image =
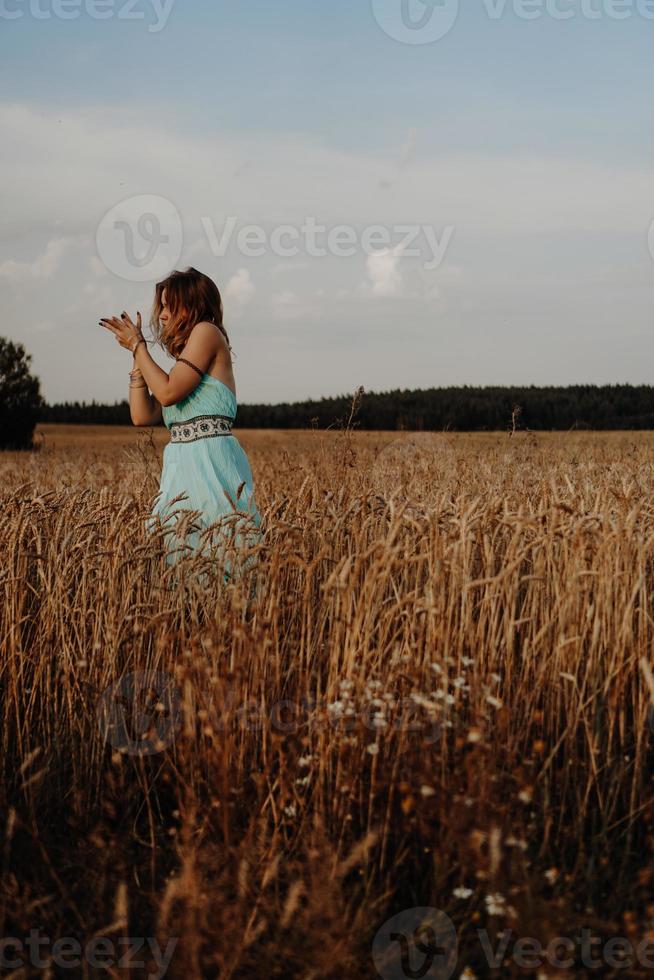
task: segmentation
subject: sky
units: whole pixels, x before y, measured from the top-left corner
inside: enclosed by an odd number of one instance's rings
[[[654,0],[298,0],[0,0],[0,186],[3,220],[0,230],[0,334],[25,345],[47,402],[126,399],[131,356],[98,321],[126,310],[149,315],[155,283],[173,269],[192,265],[213,278],[221,289],[240,402],[273,402],[347,394],[360,385],[370,391],[462,385],[653,383],[654,177],[653,75]],[[173,363],[162,349],[149,347],[158,363],[168,371]]]

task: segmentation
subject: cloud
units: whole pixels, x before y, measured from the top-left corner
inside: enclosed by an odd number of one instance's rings
[[[285,289],[273,295],[271,300],[272,312],[272,316],[275,321],[282,321],[296,318],[298,312],[299,300],[296,294],[291,289]]]
[[[368,256],[366,263],[367,272],[370,282],[362,284],[362,294],[374,297],[400,297],[404,291],[404,283],[399,267],[402,249],[396,246],[392,249],[384,249]]]
[[[297,305],[298,301],[297,295],[291,289],[286,289],[273,296],[272,301],[274,305],[285,306]]]
[[[60,267],[64,255],[69,248],[75,244],[75,239],[70,237],[64,237],[49,240],[44,251],[31,262],[20,262],[10,259],[3,261],[0,265],[0,277],[18,283],[33,280],[44,280],[51,279]]]
[[[233,300],[239,307],[243,307],[249,303],[255,291],[255,287],[249,271],[245,268],[239,268],[235,274],[229,279],[223,291],[224,297],[229,300]]]
[[[196,266],[216,280],[226,301],[226,318],[248,306],[248,323],[241,336],[253,343],[250,384],[257,397],[281,397],[282,380],[271,376],[269,361],[276,351],[266,326],[270,317],[290,325],[294,342],[306,323],[306,346],[291,368],[306,389],[324,390],[325,365],[306,352],[326,336],[322,321],[343,323],[342,346],[334,349],[334,365],[347,361],[352,372],[364,369],[371,389],[396,370],[398,317],[405,317],[422,348],[405,374],[406,385],[433,380],[427,369],[434,346],[433,321],[452,323],[471,349],[470,337],[506,337],[507,316],[546,339],[552,353],[578,335],[582,352],[601,325],[607,336],[625,319],[646,331],[653,275],[646,232],[654,214],[652,167],[619,160],[575,157],[554,145],[550,152],[429,150],[404,128],[396,131],[393,157],[361,147],[345,149],[310,133],[267,130],[178,130],[147,104],[58,108],[56,116],[32,105],[0,103],[0,125],[5,136],[0,157],[0,182],[5,189],[0,246],[0,284],[3,306],[14,336],[29,338],[48,397],[112,397],[116,385],[122,385],[122,351],[109,349],[107,333],[97,325],[98,316],[125,309],[149,309],[153,283],[132,283],[102,268],[95,247],[97,225],[110,209],[129,197],[157,193],[175,205],[183,220],[184,258],[198,254]],[[239,242],[238,232],[251,223],[269,232],[283,224],[301,228],[308,217],[329,229],[345,223],[357,229],[414,225],[456,229],[453,242],[437,271],[420,267],[425,258],[398,255],[391,236],[386,252],[368,256],[361,247],[349,258],[301,250],[286,261],[267,247],[258,258]],[[511,361],[493,359],[498,344],[463,374],[452,349],[450,363],[439,363],[440,378],[536,378],[536,373],[569,379],[574,366],[549,354],[537,363],[530,346],[512,347]],[[49,343],[57,331],[34,331],[34,324],[50,322],[85,346],[90,371],[79,376],[72,363],[58,364]],[[223,252],[211,247],[201,218],[209,218],[219,243],[230,215],[238,226]],[[385,345],[379,361],[369,360],[364,344],[372,328]],[[601,344],[594,363],[580,357],[583,378],[606,376],[613,364],[601,375]],[[632,358],[634,378],[641,378],[642,350],[623,356]],[[394,180],[391,192],[379,188],[380,175]]]
[[[322,309],[305,301],[290,289],[285,289],[273,295],[271,299],[272,317],[276,322],[306,322],[319,320],[322,315]]]

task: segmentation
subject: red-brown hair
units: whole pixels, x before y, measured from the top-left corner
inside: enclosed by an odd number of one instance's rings
[[[229,339],[223,324],[223,306],[219,289],[211,279],[194,268],[190,267],[183,271],[174,271],[164,280],[156,284],[156,288],[150,323],[155,338],[170,356],[177,358],[181,353],[194,326],[198,323],[205,321],[213,322],[221,330],[231,351]],[[166,295],[166,303],[171,316],[165,327],[161,327],[160,318],[163,308],[162,297],[165,289]]]

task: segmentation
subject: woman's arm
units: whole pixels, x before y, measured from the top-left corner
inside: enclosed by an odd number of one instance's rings
[[[133,380],[129,387],[129,403],[132,422],[135,426],[151,426],[158,425],[163,419],[161,404],[149,391],[147,386],[139,369],[135,367],[134,371]],[[138,383],[143,387],[135,387]]]
[[[194,327],[180,356],[188,360],[197,367],[198,371],[183,363],[176,364],[168,375],[154,362],[145,343],[139,344],[134,353],[134,361],[141,371],[145,381],[157,402],[162,406],[174,405],[193,391],[201,381],[201,374],[206,372],[213,362],[219,349],[220,341],[215,325],[207,322],[201,322]]]
[[[181,355],[197,367],[197,371],[184,363],[176,364],[169,374],[157,365],[151,356],[141,332],[141,314],[137,315],[136,325],[124,311],[121,317],[109,317],[100,319],[100,325],[112,331],[122,346],[132,351],[134,358],[134,366],[139,369],[151,394],[146,397],[146,388],[139,389],[135,398],[136,414],[139,419],[145,416],[152,417],[157,405],[166,406],[176,404],[193,391],[200,382],[202,376],[214,361],[221,345],[221,336],[213,323],[202,322],[194,326]],[[147,421],[134,423],[140,425],[153,423]]]

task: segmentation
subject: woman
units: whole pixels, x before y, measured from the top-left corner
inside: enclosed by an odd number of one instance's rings
[[[153,361],[141,332],[141,313],[135,324],[125,311],[118,317],[101,318],[100,324],[113,332],[121,346],[133,352],[134,362],[130,375],[129,398],[132,423],[137,426],[153,426],[163,420],[172,437],[165,448],[159,492],[147,526],[154,530],[160,517],[164,524],[176,518],[174,531],[166,530],[167,549],[166,562],[171,565],[188,549],[215,554],[216,534],[201,533],[217,521],[218,545],[246,546],[259,540],[260,517],[254,498],[252,474],[247,457],[232,431],[237,403],[229,340],[223,324],[223,308],[219,290],[211,279],[191,267],[184,272],[176,271],[157,285],[151,318],[155,339],[177,362],[168,375]],[[183,510],[201,511],[199,520],[182,522]],[[230,562],[223,556],[225,580],[230,577]],[[186,499],[172,506],[171,502],[182,494]],[[170,549],[176,536],[182,547]]]

